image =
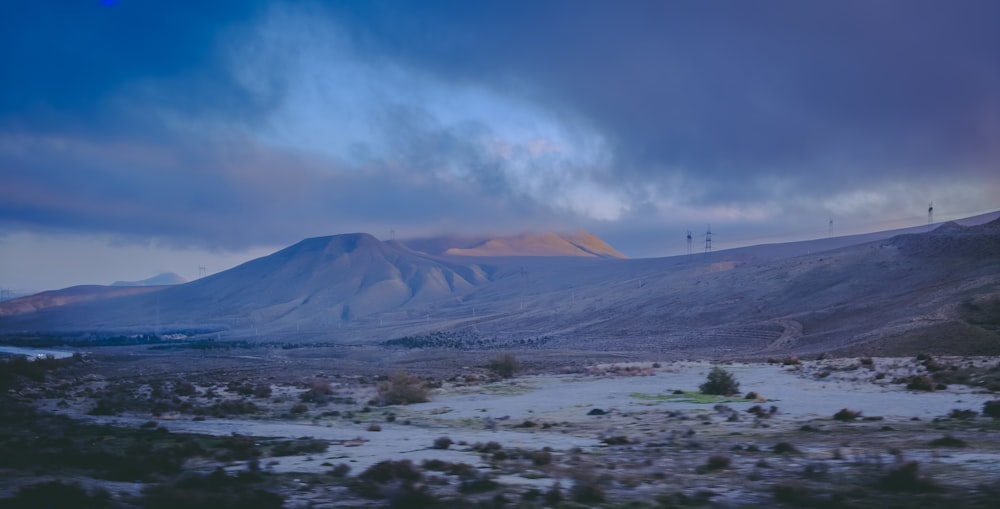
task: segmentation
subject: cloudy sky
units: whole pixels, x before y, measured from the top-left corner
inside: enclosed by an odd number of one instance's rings
[[[0,5],[0,287],[34,290],[148,277],[167,269],[193,279],[202,264],[212,273],[311,236],[366,231],[382,238],[439,234],[588,229],[633,258],[685,253],[687,229],[701,242],[710,222],[716,248],[826,236],[831,218],[838,234],[925,224],[928,202],[934,201],[936,219],[952,219],[1000,209],[1000,1],[612,1],[567,0],[310,2],[81,0],[70,2],[15,0]]]

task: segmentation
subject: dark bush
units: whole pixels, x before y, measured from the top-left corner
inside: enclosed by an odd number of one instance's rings
[[[944,435],[946,436],[930,441],[929,444],[934,447],[965,447],[969,444],[963,440],[949,435]]]
[[[173,391],[175,395],[182,396],[193,396],[197,394],[197,391],[194,385],[188,382],[184,381],[175,381],[173,384]]]
[[[0,500],[0,508],[6,509],[25,508],[66,508],[101,509],[114,507],[109,494],[103,490],[88,491],[76,483],[66,483],[59,481],[49,481],[20,488],[14,497]]]
[[[272,389],[270,384],[264,383],[260,383],[254,387],[253,396],[257,398],[269,398],[272,394]]]
[[[532,462],[535,466],[542,466],[550,464],[552,461],[552,454],[547,451],[539,451],[533,453],[530,455]]]
[[[270,456],[286,456],[321,453],[328,449],[329,445],[327,441],[319,439],[314,439],[310,437],[305,437],[297,439],[282,441],[274,444],[271,449]]]
[[[895,467],[877,482],[876,486],[881,489],[888,491],[907,492],[931,492],[939,490],[938,486],[930,480],[919,475],[919,463],[915,461],[909,461]]]
[[[786,442],[780,442],[774,446],[773,451],[778,454],[795,453],[799,452],[797,448],[793,444]]]
[[[425,382],[417,377],[408,375],[404,370],[399,370],[378,384],[378,394],[381,405],[393,405],[417,403],[425,402],[429,400],[429,391]]]
[[[628,437],[623,435],[621,436],[616,436],[604,438],[601,442],[607,445],[615,446],[616,445],[627,445],[631,443]]]
[[[334,392],[329,381],[323,380],[313,380],[308,385],[307,390],[299,395],[299,398],[302,402],[320,404],[325,403],[329,401]]]
[[[450,437],[446,436],[442,436],[435,439],[432,447],[435,449],[447,449],[454,443]]]
[[[1000,400],[992,400],[984,403],[982,413],[985,416],[991,417],[995,419],[1000,419]]]
[[[978,414],[976,411],[967,409],[952,409],[948,416],[951,419],[966,420],[975,418]]]
[[[931,377],[925,376],[913,376],[908,379],[906,387],[908,390],[921,391],[935,391],[935,382]]]
[[[596,480],[588,476],[582,476],[575,479],[570,492],[572,499],[576,502],[584,504],[591,504],[604,502],[606,498],[605,493],[603,489]]]
[[[727,468],[731,465],[731,458],[723,455],[711,455],[706,461],[706,463],[703,468],[706,471],[712,471],[719,470]]]
[[[307,405],[303,403],[297,403],[290,408],[290,413],[295,414],[301,414],[306,413],[309,409]]]
[[[739,384],[731,373],[719,367],[713,367],[707,377],[707,381],[699,386],[700,391],[705,394],[718,395],[730,395],[739,393]]]
[[[520,368],[520,363],[514,355],[509,353],[505,353],[491,360],[487,366],[490,371],[503,378],[511,378]]]
[[[166,483],[152,486],[144,490],[140,506],[146,509],[175,509],[181,507],[185,509],[278,509],[284,506],[284,497],[255,486],[259,478],[256,474],[243,473],[231,478],[223,470],[219,469],[206,476],[186,476],[173,483]]]
[[[837,412],[833,415],[833,419],[840,421],[851,421],[861,417],[861,411],[855,411],[844,408]]]

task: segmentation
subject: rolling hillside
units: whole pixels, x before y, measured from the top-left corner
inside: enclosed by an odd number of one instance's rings
[[[832,240],[749,248],[692,256],[636,260],[589,256],[470,256],[468,252],[436,254],[398,242],[381,242],[366,233],[314,238],[224,272],[182,285],[147,289],[147,293],[28,309],[16,300],[0,304],[0,330],[139,330],[164,332],[195,329],[222,338],[384,345],[405,348],[553,348],[567,350],[640,351],[659,354],[721,357],[840,352],[875,354],[914,350],[1000,355],[1000,220],[978,225],[944,224],[931,231],[868,239],[822,251]]]

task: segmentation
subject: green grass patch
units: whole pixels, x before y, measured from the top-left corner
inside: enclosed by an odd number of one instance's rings
[[[711,404],[737,402],[746,402],[744,398],[737,396],[727,396],[711,395],[693,391],[687,391],[680,394],[668,393],[670,394],[651,394],[634,392],[630,394],[630,397],[643,401],[654,402],[677,402],[703,404]]]

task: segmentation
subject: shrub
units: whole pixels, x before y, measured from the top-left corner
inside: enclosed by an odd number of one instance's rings
[[[711,455],[707,460],[704,466],[704,470],[708,471],[712,471],[719,470],[727,468],[731,465],[731,460],[729,457],[722,455]]]
[[[328,449],[329,445],[327,441],[319,439],[314,439],[310,437],[304,437],[297,439],[283,441],[276,443],[271,450],[270,455],[275,457],[322,453]]]
[[[605,501],[605,494],[603,488],[592,478],[587,476],[585,477],[578,477],[570,490],[570,494],[575,502],[586,504],[600,503]]]
[[[813,491],[800,482],[792,480],[793,481],[784,481],[777,484],[773,487],[773,494],[776,501],[783,503],[800,506],[805,506],[812,505]]]
[[[699,389],[703,394],[720,395],[729,395],[739,393],[739,384],[731,373],[719,367],[713,367],[707,377],[707,381],[700,385]]]
[[[491,360],[487,366],[490,371],[503,378],[511,378],[520,368],[520,363],[513,354],[505,353]]]
[[[544,450],[535,452],[530,455],[532,462],[535,466],[542,466],[546,465],[551,464],[552,460],[552,454],[548,450]]]
[[[304,402],[311,403],[324,403],[329,400],[334,391],[329,381],[323,380],[314,380],[308,384],[307,390],[299,395],[299,399]]]
[[[915,461],[908,461],[892,469],[883,477],[878,481],[877,486],[881,489],[888,491],[919,492],[931,492],[939,489],[932,481],[919,475],[919,463]]]
[[[949,435],[945,435],[945,436],[931,441],[930,445],[934,447],[966,447],[968,443],[963,440]]]
[[[424,381],[414,376],[409,375],[403,370],[399,370],[391,375],[388,379],[379,383],[378,388],[379,401],[383,405],[392,405],[418,403],[429,401],[429,391]]]
[[[330,471],[330,475],[337,477],[344,477],[350,472],[351,468],[347,463],[341,463],[336,466]]]
[[[433,447],[435,449],[440,449],[442,450],[447,449],[454,443],[450,437],[446,436],[441,436],[434,440]]]
[[[968,409],[952,409],[948,416],[951,420],[952,419],[966,420],[974,418],[978,415],[976,411]]]
[[[150,509],[164,509],[182,507],[189,509],[277,509],[284,506],[284,496],[273,493],[257,488],[254,484],[256,480],[252,475],[242,474],[232,478],[220,469],[206,476],[186,476],[175,482],[150,486],[143,491],[143,496],[139,506]]]
[[[308,406],[303,403],[298,403],[291,407],[290,412],[293,414],[302,414],[308,412]]]
[[[94,509],[109,508],[114,507],[109,494],[103,490],[96,490],[91,494],[77,483],[64,483],[60,481],[50,481],[20,488],[14,497],[0,501],[0,507],[48,508],[77,507]]]
[[[380,425],[376,423],[371,423],[366,429],[367,431],[372,432],[380,432],[382,429]]]
[[[795,446],[790,443],[786,442],[780,442],[774,446],[773,451],[778,454],[795,453],[799,452]]]
[[[833,417],[835,420],[842,421],[850,421],[858,418],[862,415],[860,411],[855,411],[844,408],[834,414]]]
[[[182,396],[194,396],[197,392],[197,391],[194,385],[188,382],[184,381],[176,381],[173,385],[173,390],[175,395]]]
[[[422,477],[422,473],[414,466],[410,460],[400,460],[398,461],[387,460],[374,464],[359,475],[359,479],[381,483],[386,483],[395,480],[411,482],[421,481]]]
[[[985,416],[991,417],[995,419],[1000,419],[1000,400],[992,400],[984,403],[982,413]]]
[[[931,377],[925,376],[914,376],[909,378],[906,387],[908,390],[923,391],[935,391],[935,383]]]
[[[253,392],[254,397],[261,398],[269,398],[272,394],[272,389],[270,384],[265,383],[261,383],[256,385]]]

